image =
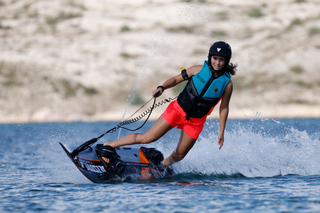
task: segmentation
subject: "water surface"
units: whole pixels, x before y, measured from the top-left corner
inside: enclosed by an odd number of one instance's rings
[[[218,150],[217,138],[219,124],[217,120],[209,120],[197,143],[184,160],[174,165],[176,174],[173,178],[153,181],[118,182],[111,184],[93,184],[83,176],[66,156],[58,142],[70,145],[78,145],[90,139],[100,135],[117,124],[113,122],[103,122],[85,123],[81,122],[65,123],[5,124],[0,124],[0,184],[0,212],[50,211],[84,212],[205,212],[318,212],[320,208],[320,119],[274,119],[254,120],[229,120],[227,125],[224,148]],[[147,146],[154,147],[163,152],[164,156],[168,156],[175,147],[179,136],[179,130],[173,130],[158,141]],[[98,143],[115,139],[129,132],[123,131],[105,135]],[[144,131],[149,128],[152,122],[147,122],[140,132]],[[136,122],[132,127],[139,126]]]

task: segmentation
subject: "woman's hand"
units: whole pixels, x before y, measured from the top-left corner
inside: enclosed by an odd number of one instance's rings
[[[219,132],[218,139],[218,144],[220,145],[219,150],[221,149],[224,143],[224,133],[223,132]]]
[[[164,91],[164,87],[162,86],[158,86],[156,90],[153,91],[153,97],[156,97],[154,98],[161,96]]]

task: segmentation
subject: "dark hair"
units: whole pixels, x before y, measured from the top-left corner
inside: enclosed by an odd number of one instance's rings
[[[226,65],[225,66],[221,71],[221,73],[219,70],[219,74],[220,72],[221,74],[225,71],[226,71],[231,75],[235,75],[237,70],[237,66],[239,66],[235,63],[236,64],[232,63],[230,63]],[[214,72],[214,70],[211,63],[211,57],[208,57],[208,64],[211,71]]]
[[[233,63],[229,63],[225,69],[230,75],[235,75],[237,70],[237,66],[239,65]]]

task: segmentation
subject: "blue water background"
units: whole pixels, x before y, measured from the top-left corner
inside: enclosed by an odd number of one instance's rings
[[[68,145],[78,145],[90,139],[98,136],[116,125],[116,122],[101,122],[87,123],[83,122],[59,123],[0,124],[0,212],[35,212],[39,211],[50,212],[320,212],[320,119],[253,119],[249,120],[228,120],[225,136],[225,144],[219,151],[217,141],[219,125],[218,120],[208,120],[200,138],[184,160],[173,166],[177,174],[169,180],[123,182],[110,184],[93,184],[83,176],[66,156],[58,142]],[[168,156],[176,146],[180,134],[179,130],[174,129],[158,141],[146,146],[154,147],[163,152],[164,156]],[[98,143],[115,139],[129,133],[123,130],[105,136]],[[153,122],[147,122],[146,126],[138,132],[143,132],[149,128]],[[138,122],[129,126],[134,128],[142,124]]]

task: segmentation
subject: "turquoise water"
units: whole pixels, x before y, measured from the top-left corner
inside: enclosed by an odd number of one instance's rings
[[[38,211],[49,212],[122,212],[320,212],[320,119],[255,119],[251,120],[228,120],[225,136],[225,146],[218,151],[217,137],[218,133],[218,120],[209,120],[197,143],[184,160],[174,165],[176,174],[173,178],[153,181],[133,182],[126,182],[110,184],[93,184],[81,174],[67,157],[59,145],[58,141],[68,145],[78,145],[92,138],[100,135],[118,123],[104,122],[84,123],[80,122],[68,123],[10,124],[0,124],[0,201],[0,212],[34,212]],[[173,130],[158,141],[147,146],[154,147],[163,152],[164,156],[168,156],[175,147],[179,136],[179,131]],[[123,131],[105,135],[98,143],[117,138],[129,132]],[[141,132],[149,128],[152,122],[148,122]]]

